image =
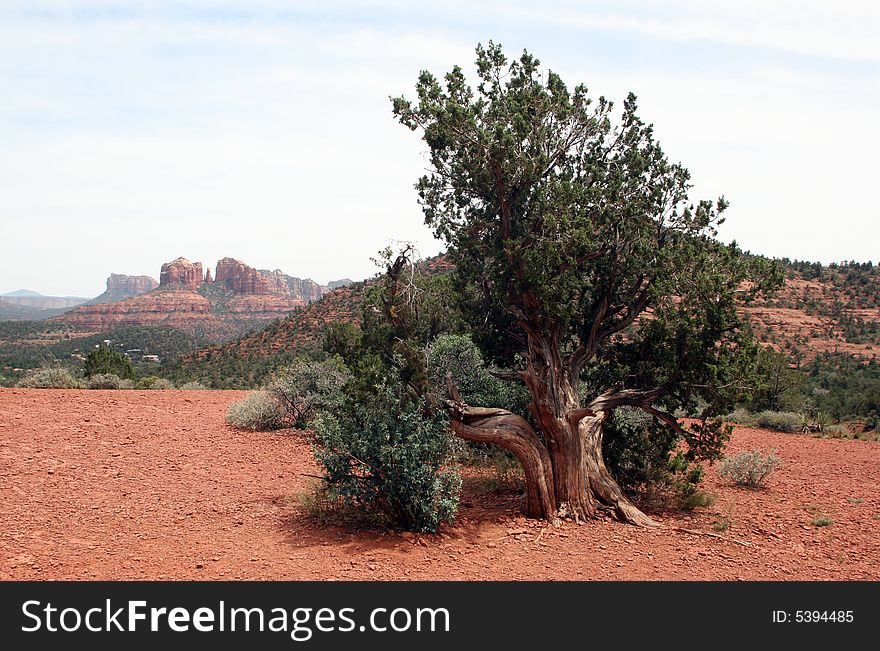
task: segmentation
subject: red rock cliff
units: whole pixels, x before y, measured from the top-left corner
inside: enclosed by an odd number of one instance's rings
[[[240,261],[228,257],[220,260],[217,264],[214,283],[223,284],[234,293],[240,295],[264,295],[270,293],[266,279],[259,271]]]
[[[199,261],[194,263],[181,257],[171,262],[163,264],[161,269],[159,286],[162,288],[183,288],[194,290],[202,283],[204,278],[202,269],[202,265]]]
[[[302,279],[288,276],[280,270],[269,271],[267,270],[260,270],[261,273],[267,280],[270,293],[281,296],[285,296],[308,303],[320,299],[326,293],[326,289],[311,279]]]
[[[106,292],[114,294],[124,294],[130,297],[140,295],[152,290],[158,286],[157,282],[154,278],[147,276],[131,276],[120,274],[111,274],[106,281]]]

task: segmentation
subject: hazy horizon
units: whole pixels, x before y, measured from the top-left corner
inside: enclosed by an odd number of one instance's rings
[[[0,293],[26,288],[46,295],[91,297],[102,293],[109,273],[158,277],[161,264],[181,256],[211,267],[228,255],[259,269],[276,269],[321,283],[347,277],[358,281],[375,273],[370,257],[393,241],[413,241],[424,257],[442,249],[425,226],[413,186],[426,166],[425,144],[392,118],[388,96],[412,95],[420,69],[440,76],[459,63],[473,82],[474,45],[493,39],[514,57],[526,47],[570,86],[580,83],[620,104],[630,89],[639,96],[640,115],[651,124],[670,159],[681,162],[693,173],[694,199],[726,196],[732,204],[719,236],[757,254],[823,262],[877,261],[880,232],[874,187],[879,174],[880,6],[865,2],[706,3],[697,0],[533,3],[395,2],[240,0],[125,2],[114,0],[5,2],[0,9],[0,80],[6,98],[0,109],[0,211],[4,246],[0,266]]]

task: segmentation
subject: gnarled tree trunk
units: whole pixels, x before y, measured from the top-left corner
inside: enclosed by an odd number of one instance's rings
[[[577,519],[594,517],[599,509],[611,511],[618,519],[641,526],[652,526],[657,524],[630,502],[606,468],[602,452],[603,425],[608,411],[582,408],[575,384],[552,341],[530,338],[529,354],[523,378],[532,396],[530,411],[543,436],[543,441],[523,418],[501,409],[474,407],[462,403],[451,385],[452,398],[450,402],[453,428],[457,435],[471,441],[494,443],[514,454],[522,464],[525,473],[527,492],[526,514],[530,516],[551,519],[563,513]],[[609,407],[611,403],[598,401],[599,406]]]

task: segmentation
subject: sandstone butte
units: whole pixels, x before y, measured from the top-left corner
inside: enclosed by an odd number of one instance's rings
[[[141,295],[154,289],[158,286],[158,282],[154,278],[147,276],[132,276],[112,273],[107,279],[105,292],[88,302],[90,304],[97,304],[114,302]]]
[[[213,278],[209,269],[204,273],[201,262],[193,262],[181,257],[162,265],[159,283],[146,276],[125,276],[114,274],[108,278],[106,292],[90,303],[53,318],[57,322],[65,323],[78,329],[98,332],[126,326],[164,325],[213,338],[227,337],[287,315],[296,308],[320,298],[328,289],[309,279],[292,278],[279,270],[272,271],[258,270],[229,257],[219,260]]]

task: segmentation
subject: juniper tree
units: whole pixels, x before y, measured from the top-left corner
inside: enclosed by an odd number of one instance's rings
[[[715,239],[727,201],[690,201],[690,175],[682,165],[670,162],[653,136],[653,128],[638,117],[635,95],[626,97],[619,120],[613,119],[613,103],[600,96],[595,100],[583,84],[569,89],[557,73],[544,70],[529,52],[509,62],[499,45],[491,44],[477,47],[478,86],[472,88],[457,65],[441,80],[423,70],[416,85],[417,99],[392,98],[394,116],[428,143],[431,167],[416,185],[427,224],[448,246],[462,305],[488,358],[500,365],[524,360],[508,377],[526,384],[531,396],[531,420],[492,405],[469,405],[453,397],[448,404],[455,432],[464,439],[497,444],[513,452],[524,466],[528,495],[526,509],[531,516],[552,517],[561,509],[577,517],[592,517],[602,508],[629,522],[647,526],[654,522],[629,501],[605,466],[602,449],[605,425],[619,406],[638,407],[688,441],[690,458],[718,456],[724,436],[714,418],[748,385],[756,347],[737,317],[737,302],[776,286],[780,275],[758,258],[744,257],[735,244],[724,245]],[[699,423],[685,427],[673,415],[678,407],[693,410],[701,404]]]

